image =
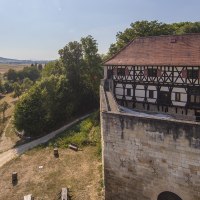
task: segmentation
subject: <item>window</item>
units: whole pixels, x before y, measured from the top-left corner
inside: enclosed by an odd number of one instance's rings
[[[195,95],[191,95],[190,99],[191,103],[194,103],[195,101]]]
[[[129,88],[127,88],[127,96],[131,96],[131,89]]]
[[[181,101],[181,96],[179,92],[176,92],[175,95],[175,101]]]
[[[117,71],[117,75],[120,76],[125,76],[125,68],[118,68]]]
[[[151,68],[149,69],[148,70],[148,76],[153,77],[157,77],[157,69]]]
[[[154,98],[154,91],[153,90],[149,90],[149,98]]]
[[[199,70],[195,69],[189,69],[191,70],[187,70],[187,78],[190,79],[198,79],[199,75]]]
[[[191,95],[190,98],[190,102],[193,103],[200,103],[200,95]]]

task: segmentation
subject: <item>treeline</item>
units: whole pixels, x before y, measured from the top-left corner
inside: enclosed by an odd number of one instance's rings
[[[0,92],[6,94],[4,93],[9,93],[14,91],[14,95],[15,97],[19,97],[22,93],[26,91],[33,85],[35,81],[39,79],[41,75],[40,75],[42,68],[41,66],[36,64],[37,65],[33,65],[25,67],[21,70],[17,71],[13,69],[9,69],[8,72],[3,75],[3,77],[0,82]]]
[[[29,67],[25,67],[21,70],[17,71],[13,69],[9,69],[7,73],[5,73],[4,77],[6,77],[8,81],[13,82],[17,82],[15,81],[21,82],[26,78],[28,78],[33,81],[36,81],[40,76],[40,72],[42,69],[41,65],[36,65],[38,64],[34,65],[33,64]]]
[[[179,35],[189,33],[200,33],[200,22],[185,22],[175,23],[169,24],[156,21],[149,21],[143,20],[145,21],[137,21],[133,23],[131,23],[129,28],[126,29],[122,32],[118,32],[116,36],[116,42],[110,45],[109,51],[107,55],[105,55],[104,59],[107,59],[116,53],[127,44],[132,40],[138,37],[152,36],[165,35]]]
[[[18,130],[24,130],[26,135],[35,136],[46,133],[65,122],[80,114],[88,112],[99,106],[99,85],[102,74],[101,62],[102,62],[100,55],[98,53],[98,49],[96,41],[92,36],[87,36],[79,41],[69,42],[63,49],[59,50],[60,59],[54,62],[48,63],[42,71],[40,80],[39,80],[24,94],[21,97],[15,108],[14,117],[14,124]]]

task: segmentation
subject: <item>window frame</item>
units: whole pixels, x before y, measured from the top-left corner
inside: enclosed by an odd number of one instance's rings
[[[149,90],[149,98],[154,99],[154,90]]]
[[[179,92],[175,92],[175,101],[180,102],[181,100],[181,93]]]
[[[131,96],[131,88],[125,88],[128,90],[126,91],[127,93],[126,92],[127,96]]]
[[[200,95],[196,95],[192,94],[190,96],[190,102],[194,104],[199,104],[200,102]]]

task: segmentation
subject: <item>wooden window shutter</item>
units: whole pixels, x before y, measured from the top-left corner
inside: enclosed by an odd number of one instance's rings
[[[182,70],[182,78],[187,78],[187,70]]]
[[[125,76],[128,76],[129,74],[129,70],[126,66],[125,71]]]
[[[148,70],[146,69],[144,69],[144,76],[148,76]]]

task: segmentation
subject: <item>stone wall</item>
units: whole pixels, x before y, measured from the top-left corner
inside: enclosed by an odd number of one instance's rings
[[[162,192],[167,191],[175,193],[183,200],[200,200],[200,124],[195,122],[187,122],[168,119],[150,118],[130,115],[132,114],[110,112],[105,109],[101,109],[101,120],[102,136],[103,156],[105,191],[105,200],[157,200],[158,195]],[[100,108],[104,108],[102,104]]]

